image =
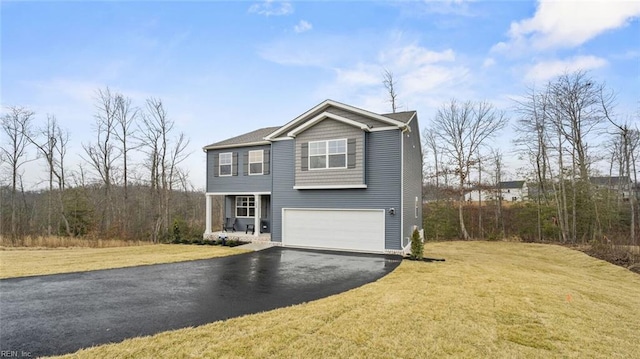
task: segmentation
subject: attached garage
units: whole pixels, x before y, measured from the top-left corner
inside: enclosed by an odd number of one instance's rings
[[[313,209],[283,208],[282,213],[282,242],[284,246],[302,247],[370,252],[383,252],[385,240],[385,209]]]

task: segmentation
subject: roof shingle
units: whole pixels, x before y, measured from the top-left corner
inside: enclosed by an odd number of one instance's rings
[[[205,149],[209,149],[231,147],[237,147],[246,144],[250,144],[258,142],[263,142],[265,137],[269,134],[281,127],[279,125],[274,127],[267,127],[256,130],[234,137],[221,141],[205,146]]]

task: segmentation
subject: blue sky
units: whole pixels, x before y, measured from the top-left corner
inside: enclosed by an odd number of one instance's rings
[[[587,70],[596,81],[603,82],[618,93],[616,113],[624,118],[634,115],[637,124],[640,105],[640,1],[545,2],[456,0],[452,1],[264,2],[221,2],[205,1],[183,2],[32,2],[2,1],[1,6],[1,106],[22,105],[36,111],[38,120],[45,121],[47,113],[55,114],[61,125],[71,131],[72,162],[78,162],[82,144],[91,141],[96,91],[107,86],[130,97],[140,107],[148,97],[161,98],[177,128],[191,138],[191,156],[185,164],[196,188],[204,188],[204,156],[201,146],[262,127],[281,125],[327,98],[377,112],[390,112],[381,76],[385,68],[395,73],[400,110],[417,110],[422,127],[428,126],[437,108],[453,97],[462,100],[487,100],[511,114],[514,98],[525,93],[527,86],[540,85],[566,71]],[[44,176],[30,164],[24,176],[33,183]],[[495,142],[508,152],[511,136],[508,129]],[[517,177],[516,168],[509,168],[510,175]]]

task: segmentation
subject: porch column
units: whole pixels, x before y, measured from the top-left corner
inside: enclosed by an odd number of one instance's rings
[[[254,194],[255,202],[255,206],[254,227],[254,236],[259,236],[260,232],[260,228],[261,208],[261,196],[258,194]]]
[[[205,194],[206,200],[206,225],[205,234],[210,234],[211,232],[212,219],[211,217],[212,197],[211,195]]]

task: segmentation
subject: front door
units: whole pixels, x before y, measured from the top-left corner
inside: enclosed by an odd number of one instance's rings
[[[270,233],[270,219],[271,215],[270,210],[271,210],[270,203],[270,195],[264,195],[261,199],[261,219],[260,223],[261,229],[260,228],[261,233]]]

